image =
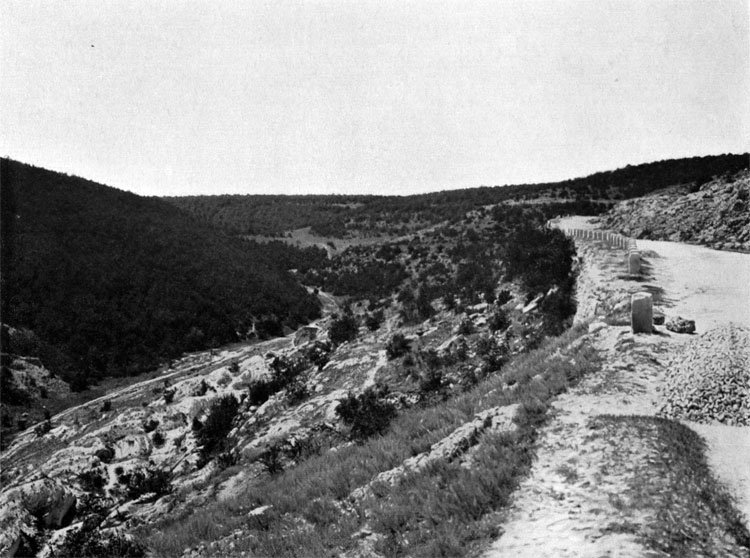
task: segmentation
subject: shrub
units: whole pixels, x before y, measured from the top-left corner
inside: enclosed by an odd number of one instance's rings
[[[349,314],[342,315],[344,316],[334,318],[329,331],[329,338],[334,345],[338,345],[345,342],[353,340],[357,337],[358,327],[356,320],[353,316]]]
[[[330,354],[332,350],[332,346],[329,342],[317,340],[306,351],[305,355],[308,360],[320,370],[330,361]]]
[[[388,392],[387,387],[370,387],[359,395],[355,396],[349,393],[346,399],[341,400],[336,411],[345,423],[351,427],[351,437],[356,440],[362,441],[373,435],[383,432],[389,425],[391,421],[396,415],[396,410],[393,404],[383,398]]]
[[[504,331],[509,327],[511,323],[509,318],[504,310],[500,308],[496,308],[491,316],[489,320],[489,326],[490,330],[494,332],[499,331]]]
[[[419,387],[420,395],[425,396],[433,392],[438,391],[443,387],[443,377],[441,371],[431,368],[426,371],[420,378]]]
[[[112,404],[111,400],[107,400],[105,401],[104,401],[100,409],[100,412],[104,413],[108,412],[112,410]]]
[[[287,385],[287,400],[289,404],[294,405],[299,403],[308,397],[309,392],[305,383],[300,378],[296,378]]]
[[[375,312],[366,316],[365,323],[366,327],[371,331],[375,331],[380,328],[380,326],[384,318],[384,314],[382,310],[378,310]]]
[[[155,419],[149,419],[148,421],[144,422],[143,426],[144,432],[149,433],[153,431],[158,427],[159,423],[159,421]]]
[[[125,485],[126,493],[129,499],[135,499],[145,494],[153,493],[157,497],[168,493],[171,489],[171,484],[168,471],[152,468],[145,469],[137,469],[125,474],[121,475],[118,480]]]
[[[98,459],[104,463],[109,463],[115,456],[115,452],[113,448],[109,446],[104,446],[106,447],[98,449],[94,454]]]
[[[281,473],[284,469],[282,461],[282,452],[279,445],[272,445],[267,448],[259,458],[266,471],[272,476]]]
[[[226,436],[232,428],[232,424],[238,410],[239,404],[233,395],[226,395],[215,401],[211,406],[207,417],[201,429],[197,431],[196,436],[198,442],[201,446],[201,454],[205,458],[216,451],[224,447]]]
[[[87,492],[101,492],[106,483],[103,475],[101,469],[88,469],[79,473],[77,477],[82,489]]]
[[[99,520],[92,518],[83,522],[80,528],[68,531],[60,546],[56,550],[55,555],[64,556],[73,556],[83,558],[98,558],[102,556],[128,558],[143,558],[146,554],[146,549],[144,545],[130,536],[116,532],[102,533],[98,528]]]
[[[498,293],[495,302],[496,306],[501,306],[509,302],[512,298],[511,294],[508,290],[504,289]]]
[[[152,437],[152,441],[155,447],[160,447],[164,445],[165,439],[163,435],[160,431],[155,431]]]
[[[462,335],[471,335],[474,331],[474,324],[470,317],[465,317],[461,322],[458,329],[458,333]]]
[[[505,363],[507,359],[509,350],[505,343],[498,343],[495,338],[490,336],[480,338],[477,344],[477,353],[483,360],[486,365],[488,372],[499,370]]]
[[[435,369],[441,367],[443,364],[443,358],[440,357],[434,349],[428,349],[419,352],[419,355],[426,366],[430,369]]]
[[[248,387],[248,400],[251,405],[259,406],[266,402],[272,395],[278,391],[274,382],[270,380],[258,380],[251,383]]]
[[[396,333],[390,339],[386,346],[387,357],[391,360],[404,355],[410,350],[410,343],[403,334]]]
[[[46,420],[41,423],[37,424],[34,430],[35,434],[39,437],[43,436],[47,433],[52,429],[51,420]]]
[[[163,392],[164,401],[167,405],[171,404],[174,398],[176,392],[175,389],[165,389],[164,394]]]
[[[514,422],[518,424],[520,428],[525,428],[530,427],[535,428],[539,426],[545,421],[548,407],[546,403],[536,398],[531,398],[522,402],[514,418]]]

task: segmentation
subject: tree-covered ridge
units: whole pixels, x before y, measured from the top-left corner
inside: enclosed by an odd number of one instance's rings
[[[254,326],[260,335],[280,334],[284,326],[294,327],[319,315],[318,300],[303,289],[275,258],[273,247],[244,242],[196,220],[172,205],[155,198],[146,198],[78,178],[2,159],[2,320],[13,327],[31,330],[30,348],[42,356],[47,366],[80,378],[138,373],[184,351],[226,343],[246,335]]]
[[[279,235],[286,231],[308,227],[321,236],[343,237],[351,232],[364,233],[409,232],[425,226],[459,219],[468,211],[502,202],[531,200],[540,197],[577,204],[588,204],[588,212],[605,212],[610,206],[605,202],[636,197],[673,185],[703,184],[715,176],[735,172],[750,167],[749,154],[696,157],[647,163],[560,182],[465,189],[402,197],[394,196],[326,196],[228,195],[171,197],[166,200],[203,220],[239,234]]]

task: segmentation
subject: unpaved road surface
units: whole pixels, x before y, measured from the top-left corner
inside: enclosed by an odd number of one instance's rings
[[[657,335],[633,335],[628,325],[601,326],[589,335],[603,360],[601,371],[583,380],[577,387],[559,397],[553,405],[552,419],[542,432],[533,469],[516,494],[508,522],[502,526],[504,532],[487,553],[487,557],[637,557],[658,555],[647,549],[634,533],[653,522],[656,511],[647,505],[633,506],[624,501],[627,487],[635,485],[644,473],[642,464],[658,459],[657,448],[645,437],[633,436],[628,432],[602,432],[596,418],[605,415],[655,416],[664,401],[663,395],[666,366],[697,336],[670,333],[661,327]],[[697,335],[729,320],[750,327],[750,255],[722,252],[687,244],[638,240],[638,244],[649,264],[649,281],[640,283],[628,279],[622,271],[626,252],[587,241],[576,241],[579,254],[584,256],[584,267],[578,285],[579,308],[591,315],[606,304],[624,303],[647,283],[660,289],[660,304],[668,317],[679,315],[696,321]],[[750,513],[750,428],[716,424],[706,425],[685,423],[707,440],[709,463],[715,476],[728,487],[748,523]],[[562,227],[597,228],[596,222],[586,218],[562,219]]]

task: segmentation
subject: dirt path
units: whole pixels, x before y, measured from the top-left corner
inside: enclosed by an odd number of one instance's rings
[[[489,550],[487,557],[636,557],[653,555],[634,535],[654,519],[647,506],[630,506],[624,496],[643,474],[643,464],[658,459],[657,448],[648,438],[625,429],[617,431],[602,429],[597,417],[604,415],[630,415],[653,416],[661,405],[665,371],[669,360],[696,337],[661,331],[659,335],[633,335],[628,326],[603,326],[590,337],[603,359],[602,370],[554,401],[552,419],[542,433],[533,471],[517,492],[504,533]],[[698,334],[727,321],[750,325],[750,256],[667,242],[637,241],[651,263],[651,282],[662,288],[666,315],[679,315],[696,321]],[[731,490],[745,519],[750,518],[750,464],[745,456],[750,455],[750,428],[687,424],[707,440],[709,462],[715,475]],[[586,253],[583,275],[579,280],[579,297],[599,298],[599,305],[586,301],[584,307],[590,318],[607,302],[627,299],[628,294],[641,286],[623,277],[618,265],[624,261],[624,252],[594,248],[590,242],[578,241],[579,254]],[[596,227],[587,217],[564,220],[563,226],[578,228]]]

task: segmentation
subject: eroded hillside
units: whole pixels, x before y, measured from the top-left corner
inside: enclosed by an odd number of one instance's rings
[[[743,171],[733,175],[724,176],[704,184],[691,193],[681,189],[667,193],[624,201],[616,205],[603,219],[604,226],[636,238],[685,242],[700,244],[719,249],[750,252],[750,173]]]

